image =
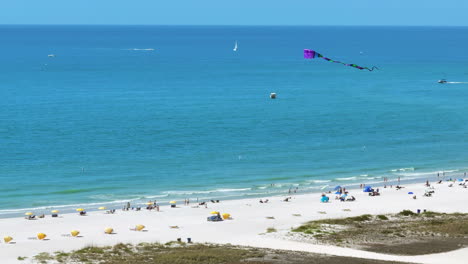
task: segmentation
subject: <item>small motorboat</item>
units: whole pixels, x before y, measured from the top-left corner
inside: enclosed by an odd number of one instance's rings
[[[443,84],[443,83],[447,83],[448,82],[444,79],[440,79],[439,81],[438,79],[438,83]]]
[[[52,57],[51,58],[56,56],[54,55],[56,54],[49,54],[48,57]]]

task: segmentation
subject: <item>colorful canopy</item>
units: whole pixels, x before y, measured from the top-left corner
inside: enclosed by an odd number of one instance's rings
[[[45,239],[46,238],[46,234],[42,233],[38,233],[37,236],[38,239],[41,240]]]
[[[361,70],[365,69],[369,71],[373,71],[374,69],[378,69],[377,67],[373,66],[372,68],[364,67],[359,66],[355,64],[349,64],[338,61],[335,61],[326,57],[325,57],[321,54],[313,50],[309,49],[304,49],[304,58],[307,59],[321,58],[323,59],[331,62],[343,64],[343,65],[353,67]]]

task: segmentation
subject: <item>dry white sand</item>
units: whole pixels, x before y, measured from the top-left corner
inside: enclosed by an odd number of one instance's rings
[[[290,202],[283,202],[283,197],[268,197],[269,203],[265,204],[259,203],[259,199],[234,200],[208,204],[208,209],[203,206],[194,209],[195,203],[185,207],[179,203],[177,208],[161,207],[160,212],[152,211],[123,211],[119,210],[114,214],[106,214],[102,212],[92,212],[85,216],[74,214],[65,214],[56,219],[46,215],[45,219],[27,220],[20,216],[16,218],[0,219],[0,237],[13,236],[15,244],[0,243],[0,263],[28,263],[29,261],[17,261],[18,256],[30,258],[41,252],[69,251],[92,245],[111,245],[121,242],[137,243],[142,242],[159,242],[163,243],[181,238],[185,241],[189,237],[195,242],[227,243],[257,247],[322,253],[343,256],[422,263],[465,263],[468,258],[468,248],[437,254],[414,256],[396,256],[325,245],[316,245],[290,240],[280,234],[286,234],[288,230],[309,220],[355,216],[363,214],[373,214],[396,213],[405,209],[413,210],[422,209],[441,212],[459,212],[468,213],[468,189],[459,186],[449,187],[447,183],[432,185],[436,188],[433,197],[422,197],[425,187],[421,184],[407,185],[403,190],[380,188],[381,196],[371,197],[359,190],[351,190],[350,194],[356,197],[356,202],[341,202],[334,199],[334,194],[330,195],[330,203],[320,203],[320,194],[296,194]],[[213,210],[231,214],[233,219],[221,222],[207,222],[206,218]],[[47,240],[43,241],[27,239],[40,232],[47,234]],[[129,231],[137,224],[145,224],[147,232]],[[66,236],[72,230],[80,230],[82,237],[77,238]],[[116,233],[111,235],[104,234],[105,227],[112,227]],[[268,227],[274,227],[279,232],[265,234]],[[418,198],[414,200],[406,193],[414,191]],[[179,226],[179,229],[173,229],[169,226]],[[275,219],[267,219],[270,215]],[[318,213],[325,210],[326,214]],[[299,217],[292,214],[302,214]]]

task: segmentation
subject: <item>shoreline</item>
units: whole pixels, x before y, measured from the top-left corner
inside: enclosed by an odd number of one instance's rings
[[[292,197],[291,202],[285,202],[278,196],[265,196],[261,199],[269,199],[269,203],[259,203],[259,199],[255,198],[222,201],[218,203],[208,203],[207,208],[192,204],[188,206],[180,205],[175,208],[161,206],[160,212],[144,210],[138,211],[125,211],[119,210],[114,214],[106,214],[102,212],[89,212],[87,216],[80,216],[76,213],[72,214],[60,214],[58,219],[47,216],[43,219],[33,220],[26,220],[22,217],[0,219],[0,236],[13,236],[15,244],[0,243],[0,247],[5,263],[18,263],[17,256],[32,256],[42,252],[69,251],[91,245],[102,246],[124,243],[157,242],[165,243],[180,238],[184,241],[190,237],[194,243],[213,243],[321,253],[343,256],[423,263],[440,263],[443,257],[444,263],[461,263],[468,255],[468,248],[438,254],[415,256],[396,256],[333,246],[311,244],[288,240],[286,235],[292,228],[310,220],[347,217],[365,214],[381,214],[394,213],[407,209],[414,211],[418,209],[431,211],[451,213],[455,212],[468,213],[465,205],[468,189],[456,185],[450,188],[447,183],[433,184],[436,192],[433,197],[422,197],[425,189],[424,182],[417,184],[404,185],[405,189],[397,190],[393,188],[380,188],[381,196],[372,197],[358,189],[349,189],[351,195],[355,196],[357,200],[353,202],[341,202],[334,199],[334,195],[330,194],[330,203],[320,203],[320,194],[315,193],[288,195]],[[220,222],[206,222],[207,218],[212,210],[231,214],[233,219]],[[47,234],[48,241],[28,240],[40,232]],[[137,232],[128,230],[138,224],[145,224],[147,232]],[[72,230],[79,230],[82,237],[76,238],[65,236]],[[108,227],[113,227],[115,235],[106,235],[103,230]],[[269,227],[277,229],[276,233],[265,233]],[[411,199],[410,190],[417,195],[417,200]],[[175,225],[179,228],[169,228]]]
[[[157,200],[159,205],[169,205],[169,201],[185,199],[180,197],[171,197],[171,194],[157,194],[144,196],[146,198],[130,199],[124,199],[116,201],[79,203],[56,205],[52,205],[24,208],[12,208],[0,209],[0,219],[13,218],[23,215],[27,212],[38,212],[35,214],[50,214],[50,210],[59,210],[63,213],[74,213],[76,208],[86,208],[88,212],[99,211],[97,208],[103,206],[113,209],[120,210],[128,201],[136,206],[146,207],[145,203],[149,200]],[[203,190],[187,191],[180,190],[172,192],[178,193],[187,192],[187,197],[191,201],[209,202],[212,199],[217,200],[228,201],[259,198],[267,196],[278,197],[286,195],[293,195],[286,193],[288,189],[279,187],[279,189],[270,189],[274,192],[258,193],[250,193],[248,192],[224,196],[220,196],[215,192],[220,189],[208,191]],[[300,183],[276,183],[281,186],[298,187],[299,187],[298,194],[310,194],[321,193],[325,191],[332,190],[334,186],[339,185],[343,186],[349,189],[357,189],[360,183],[352,182],[348,184],[346,180],[320,180],[316,179],[313,186],[301,186]],[[414,184],[429,179],[429,181],[437,179],[437,171],[421,172],[419,177],[404,178],[402,175],[401,184]],[[383,188],[384,184],[391,185],[396,185],[398,176],[393,175],[387,178],[391,180],[387,182],[382,181],[385,177],[386,176],[378,177],[378,180],[372,177],[367,180],[363,179],[361,182],[366,184]],[[457,172],[461,173],[462,170],[452,170],[444,170],[439,173],[445,172],[451,173],[444,178],[450,178],[456,179],[461,178],[466,179],[466,177],[461,175],[456,175]],[[211,193],[215,194],[211,197],[193,197],[193,193],[202,194],[207,194]],[[241,191],[249,189],[252,191],[252,187],[238,187],[240,188],[224,189],[222,190],[239,190]],[[402,173],[410,168],[403,168]],[[263,183],[265,186],[270,184]],[[164,191],[163,193],[173,191]],[[413,167],[411,171],[415,171]],[[444,182],[449,181],[444,179]]]

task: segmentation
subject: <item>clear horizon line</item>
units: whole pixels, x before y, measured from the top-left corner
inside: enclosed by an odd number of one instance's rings
[[[169,26],[196,27],[468,27],[468,25],[393,25],[389,24],[375,25],[341,25],[325,24],[321,25],[305,24],[292,24],[288,25],[274,24],[234,24],[194,24],[84,24],[80,23],[72,24],[30,24],[24,23],[6,24],[0,23],[0,26],[164,26],[171,27]]]

